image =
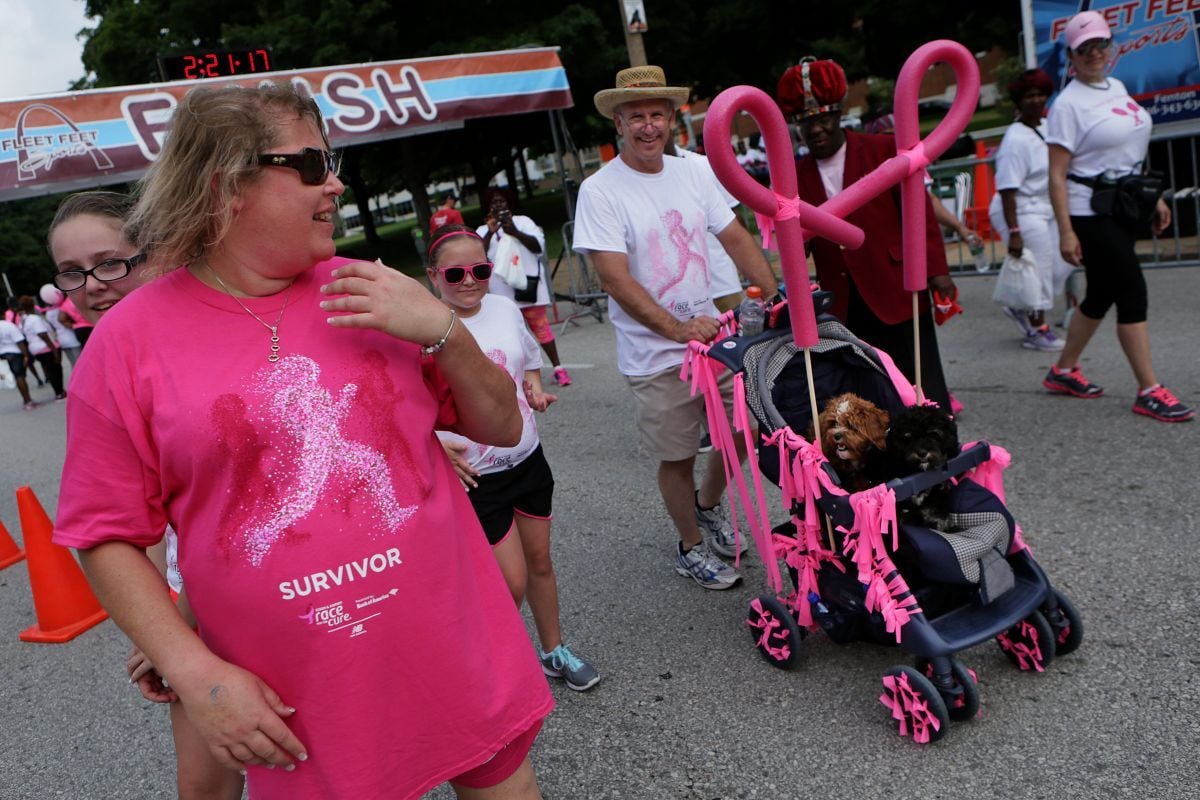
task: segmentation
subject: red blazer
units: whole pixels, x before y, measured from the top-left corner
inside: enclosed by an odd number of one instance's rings
[[[851,280],[870,310],[885,324],[898,324],[912,319],[912,294],[903,288],[902,255],[902,236],[899,189],[897,185],[850,214],[846,220],[865,230],[865,242],[858,250],[849,250],[820,237],[808,241],[816,266],[821,288],[834,292],[832,314],[842,320],[846,319],[848,303],[847,283]],[[890,136],[860,134],[847,131],[844,186],[850,185],[896,154],[894,138]],[[941,230],[934,217],[931,203],[926,195],[927,276],[949,274]],[[819,205],[828,199],[814,158],[808,154],[796,162],[800,198],[813,205]],[[930,308],[928,291],[920,294],[920,308],[924,314]]]

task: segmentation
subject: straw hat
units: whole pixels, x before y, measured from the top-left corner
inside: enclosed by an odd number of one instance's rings
[[[650,65],[622,69],[616,75],[616,88],[602,90],[594,96],[595,107],[603,116],[611,118],[614,110],[620,104],[633,101],[653,99],[667,99],[676,108],[687,102],[690,95],[690,88],[684,87],[666,86],[665,74],[661,67]]]

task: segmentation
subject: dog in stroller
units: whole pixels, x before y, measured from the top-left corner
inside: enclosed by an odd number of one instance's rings
[[[761,490],[754,499],[742,485],[742,503],[772,591],[751,601],[747,622],[756,648],[771,665],[789,669],[797,664],[804,636],[819,628],[838,644],[862,640],[895,645],[915,658],[915,666],[897,665],[885,671],[881,702],[888,708],[900,734],[924,743],[944,737],[951,721],[971,720],[979,710],[979,693],[974,674],[957,655],[992,638],[1020,670],[1042,671],[1054,657],[1069,654],[1082,643],[1083,621],[1067,597],[1053,587],[1021,538],[1021,531],[1005,505],[1001,472],[1010,459],[1004,449],[982,441],[947,447],[950,451],[867,488],[845,486],[818,443],[796,433],[813,430],[808,369],[786,325],[749,337],[732,336],[693,349],[692,377],[718,364],[733,371],[743,385],[748,408],[763,434],[756,469],[781,488],[790,520],[769,530]],[[869,400],[893,418],[947,416],[938,410],[912,412],[917,399],[911,386],[885,353],[862,342],[833,317],[819,313],[829,307],[829,294],[818,291],[812,297],[818,316],[818,344],[810,349],[812,382],[818,408],[845,392]],[[897,515],[898,506],[943,486],[944,518],[934,527],[923,515]],[[778,562],[784,563],[793,588],[785,590]],[[786,312],[772,315],[786,323]]]

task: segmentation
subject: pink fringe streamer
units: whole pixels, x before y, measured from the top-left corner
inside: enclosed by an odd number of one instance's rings
[[[882,679],[886,690],[879,698],[881,703],[891,710],[892,716],[898,723],[898,731],[901,736],[911,735],[915,742],[924,744],[931,740],[931,730],[940,730],[941,724],[935,715],[929,711],[927,702],[911,687],[906,674],[902,673],[898,676],[886,676]]]

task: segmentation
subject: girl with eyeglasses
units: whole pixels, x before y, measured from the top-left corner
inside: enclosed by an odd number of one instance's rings
[[[128,227],[159,274],[105,315],[74,375],[63,483],[74,490],[60,499],[54,541],[77,549],[92,586],[114,620],[149,658],[218,762],[246,774],[248,795],[257,799],[416,798],[447,781],[465,799],[540,797],[528,752],[553,701],[507,588],[434,429],[452,429],[476,441],[512,446],[520,439],[521,421],[509,377],[486,358],[455,316],[417,281],[380,264],[336,259],[332,233],[338,198],[343,192],[319,107],[303,89],[285,83],[255,87],[198,87],[185,95],[171,118],[161,154],[142,181]],[[145,552],[169,522],[179,533],[179,563],[197,630],[178,613]]]
[[[1049,111],[1046,138],[1049,149],[1049,195],[1058,227],[1061,256],[1070,264],[1084,267],[1087,279],[1086,295],[1071,318],[1064,347],[1042,383],[1049,391],[1082,398],[1098,398],[1104,390],[1084,376],[1079,366],[1082,353],[1110,308],[1117,306],[1117,337],[1139,387],[1131,411],[1164,422],[1189,421],[1195,413],[1159,382],[1152,363],[1148,321],[1148,296],[1146,283],[1136,251],[1137,226],[1115,217],[1097,213],[1092,207],[1093,187],[1099,177],[1118,178],[1143,172],[1153,124],[1147,111],[1134,101],[1121,81],[1107,74],[1114,37],[1103,15],[1089,10],[1073,16],[1063,31],[1074,79],[1062,89]],[[1159,197],[1150,230],[1157,236],[1171,224],[1170,207]]]
[[[79,298],[74,308],[91,327],[145,280],[144,258],[124,232],[124,225],[133,207],[132,197],[114,192],[95,191],[72,194],[61,202],[47,235],[48,246],[58,271],[54,277],[54,287],[68,298]],[[236,800],[243,795],[243,776],[219,763],[210,752],[203,738],[189,721],[180,703],[142,652],[135,646],[125,661],[126,673],[147,701],[168,704],[176,756],[177,789],[181,800]],[[146,551],[172,590],[179,595],[178,610],[191,627],[195,626],[178,569],[175,532],[167,528],[164,543],[150,547]],[[65,314],[66,299],[59,306],[60,320]],[[72,487],[64,483],[64,495],[74,492]]]
[[[458,452],[457,469],[518,608],[527,594],[541,644],[538,653],[545,675],[563,678],[570,689],[585,691],[601,680],[598,671],[564,644],[560,626],[558,590],[550,550],[554,478],[541,446],[533,411],[544,412],[558,397],[544,391],[540,372],[543,362],[538,344],[525,325],[520,309],[509,298],[488,293],[493,264],[488,263],[483,239],[473,229],[460,225],[445,225],[431,234],[429,278],[445,305],[454,312],[491,360],[503,367],[512,378],[523,422],[521,440],[513,447],[489,446],[452,433],[438,432],[448,450]]]

